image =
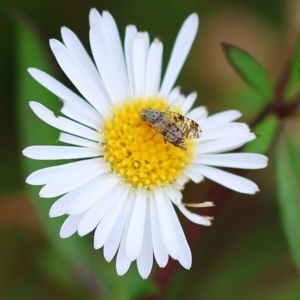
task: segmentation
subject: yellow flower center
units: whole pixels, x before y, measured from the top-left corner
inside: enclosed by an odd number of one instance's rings
[[[167,111],[168,105],[164,99],[154,97],[146,100],[140,98],[133,101],[127,101],[120,107],[114,107],[113,112],[113,117],[106,120],[106,127],[104,131],[105,146],[104,151],[104,156],[111,165],[113,171],[122,175],[124,179],[136,188],[146,188],[151,190],[157,186],[163,186],[172,184],[175,178],[181,174],[182,170],[190,161],[192,154],[193,143],[190,141],[186,142],[187,151],[183,151],[177,147],[165,141],[163,135],[141,120],[140,115],[141,110],[148,107],[162,111]],[[172,110],[181,113],[177,108]]]

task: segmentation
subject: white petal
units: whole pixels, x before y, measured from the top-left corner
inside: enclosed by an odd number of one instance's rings
[[[128,258],[132,261],[136,259],[139,254],[141,250],[143,238],[145,218],[146,209],[146,205],[147,195],[145,191],[138,190],[137,193],[131,218],[128,230],[126,241],[126,251]]]
[[[206,118],[201,124],[203,131],[207,131],[221,126],[224,124],[228,123],[237,119],[241,117],[242,114],[239,111],[235,110],[230,110],[215,114]]]
[[[66,87],[58,81],[49,75],[44,72],[34,68],[29,68],[28,71],[33,78],[45,87],[59,98],[63,100],[65,105],[69,107],[67,110],[71,109],[77,112],[81,112],[81,116],[86,120],[90,120],[82,123],[94,128],[98,128],[98,124],[102,117],[97,111],[84,100],[72,91]],[[70,116],[67,111],[65,115]],[[64,109],[63,106],[62,113]],[[83,121],[77,120],[81,122]]]
[[[101,174],[105,172],[105,168],[100,168],[96,165],[94,165],[84,170],[79,169],[75,172],[62,178],[58,179],[47,184],[40,190],[39,196],[43,198],[49,198],[59,196],[66,193],[71,191],[83,185],[96,177]]]
[[[59,137],[59,141],[69,144],[79,146],[91,148],[99,149],[99,143],[95,142],[82,138],[66,133],[62,132]]]
[[[245,133],[238,136],[231,137],[231,136],[216,140],[202,143],[198,144],[200,145],[195,146],[194,150],[196,154],[200,154],[213,153],[229,151],[238,148],[242,146],[246,143],[255,139],[256,138],[255,134],[254,134],[250,132],[249,133]]]
[[[49,215],[51,218],[61,216],[65,214],[66,214],[68,205],[72,202],[75,196],[77,195],[78,191],[79,190],[75,190],[71,192],[64,195],[57,200],[51,207],[50,212],[49,210]]]
[[[30,158],[40,160],[50,160],[69,159],[84,158],[100,156],[101,154],[100,149],[86,148],[82,147],[62,146],[31,146],[26,148],[22,151],[23,155]]]
[[[26,182],[32,185],[43,185],[56,180],[70,175],[79,170],[83,171],[88,170],[94,166],[97,166],[105,171],[107,171],[109,167],[108,164],[104,163],[101,159],[97,158],[89,159],[56,166],[49,167],[38,170],[32,173],[27,177]]]
[[[200,124],[201,127],[201,121],[207,117],[208,113],[207,109],[204,107],[198,107],[188,112],[186,116],[191,119]]]
[[[36,115],[42,120],[46,123],[60,130],[95,141],[99,141],[99,133],[91,129],[73,121],[63,117],[56,117],[53,112],[38,102],[30,101],[29,103],[31,108]]]
[[[70,102],[62,101],[63,105],[60,112],[69,118],[74,120],[80,123],[90,127],[94,129],[98,130],[104,126],[104,120],[102,116],[99,113],[97,119],[94,120],[94,117],[90,116],[91,115],[87,112],[89,111],[84,110]],[[87,106],[91,107],[88,103]]]
[[[157,94],[159,86],[161,74],[162,63],[163,45],[158,39],[154,39],[153,43],[151,45],[149,50],[147,59],[146,78],[145,96],[146,98],[153,95]]]
[[[202,155],[197,158],[193,159],[194,164],[195,163],[214,166],[225,167],[245,169],[259,169],[267,167],[268,158],[265,156],[260,154],[246,153],[231,153],[229,154],[206,154]]]
[[[177,236],[178,241],[180,246],[180,255],[178,259],[178,260],[184,268],[189,269],[191,268],[192,258],[191,251],[186,239],[186,238],[181,225],[178,219],[178,217],[171,202],[167,200],[167,204],[169,208],[170,217]]]
[[[125,49],[126,66],[129,84],[130,93],[130,97],[135,95],[135,87],[134,82],[133,67],[132,48],[134,39],[137,34],[137,29],[134,25],[129,25],[126,27],[124,47]]]
[[[119,188],[119,193],[114,197],[116,201],[111,200],[112,204],[107,212],[101,220],[96,229],[94,237],[94,248],[97,249],[101,248],[103,246],[112,230],[112,229],[118,218],[120,213],[123,208],[125,201],[129,201],[128,200],[127,198],[130,190],[127,186],[122,186],[122,184]]]
[[[122,92],[122,96],[125,98],[129,97],[128,80],[126,71],[124,55],[120,38],[118,30],[114,19],[109,12],[105,11],[104,11],[102,15],[103,16],[103,20],[106,25],[107,35],[110,40],[111,48],[112,52],[113,50],[114,55],[113,59],[116,65],[116,73],[118,76],[120,81]]]
[[[152,201],[148,199],[147,200],[147,206],[145,220],[145,224],[143,238],[143,243],[141,251],[138,257],[137,258],[137,267],[140,274],[143,279],[146,279],[149,275],[151,271],[153,263],[153,253],[151,236],[150,215],[150,206],[149,201]]]
[[[57,61],[61,68],[68,77],[83,96],[104,116],[110,116],[110,111],[105,101],[101,97],[98,91],[94,89],[80,71],[67,52],[61,47],[57,48],[57,47],[52,49]]]
[[[68,49],[70,54],[71,54],[73,59],[85,78],[93,88],[100,95],[99,99],[108,103],[108,96],[105,88],[101,78],[93,62],[78,38],[71,30],[66,27],[61,27],[61,33],[64,43]]]
[[[169,101],[169,110],[172,107],[174,102],[180,94],[180,87],[175,87],[170,93],[167,97]]]
[[[160,93],[165,96],[169,93],[175,82],[190,50],[190,49],[195,38],[198,27],[199,21],[197,14],[193,13],[186,19],[181,28],[176,39],[172,52],[165,75],[161,86]]]
[[[202,133],[201,138],[201,142],[227,137],[234,137],[238,135],[239,136],[242,134],[250,132],[250,130],[248,126],[244,123],[232,122],[233,123],[224,124],[224,125],[214,129],[210,130],[209,129],[203,132]]]
[[[129,197],[125,203],[120,213],[120,214],[113,227],[106,242],[105,242],[103,251],[104,257],[109,263],[112,260],[116,253],[120,243],[128,212],[132,211],[134,200],[133,196],[129,194]]]
[[[193,213],[187,210],[185,206],[178,204],[177,205],[178,208],[187,219],[196,224],[207,226],[209,226],[211,225],[211,221],[207,218],[203,216]]]
[[[108,201],[105,199],[109,198],[110,191],[114,191],[114,189],[119,183],[121,179],[119,176],[111,175],[113,176],[108,176],[107,174],[100,175],[93,180],[89,182],[83,186],[84,196],[80,195],[73,199],[72,203],[68,206],[67,211],[68,214],[78,214],[83,212],[87,210],[91,207],[97,202],[97,206],[103,210],[104,212],[104,208],[102,203]],[[89,213],[86,213],[85,217],[87,219],[86,215]],[[99,215],[99,210],[98,213]]]
[[[114,66],[110,63],[113,63],[113,53],[110,53],[109,48],[108,50],[106,45],[104,36],[105,32],[100,30],[96,25],[92,25],[90,29],[90,42],[93,55],[98,69],[109,94],[111,102],[115,103],[119,102],[122,97],[122,92],[118,81],[116,77]]]
[[[127,217],[122,236],[120,245],[117,256],[116,263],[117,274],[121,276],[125,274],[128,270],[130,266],[131,262],[126,253],[126,247],[127,235],[132,214],[134,207],[134,205],[132,205],[129,210],[127,216]]]
[[[134,39],[133,43],[132,52],[133,70],[133,74],[135,90],[135,96],[138,97],[144,96],[145,87],[146,65],[146,57],[148,49],[146,49],[145,44],[145,34],[143,33],[138,33]]]
[[[111,189],[103,195],[104,194],[98,196],[96,202],[97,203],[89,204],[89,208],[88,208],[78,227],[78,233],[81,237],[87,234],[96,228],[101,220],[105,215],[112,205],[116,204],[118,194],[118,190],[114,189]],[[94,245],[94,248],[97,249],[99,248]],[[73,204],[69,205],[68,209],[72,206],[72,205]],[[86,210],[85,206],[82,210]]]
[[[193,182],[198,183],[200,183],[204,179],[202,175],[200,173],[198,169],[197,171],[197,165],[193,164],[189,164],[182,170],[183,174],[190,178]]]
[[[155,258],[157,263],[160,268],[164,268],[166,265],[168,261],[168,253],[164,245],[164,243],[162,237],[160,228],[158,215],[157,210],[155,203],[155,199],[153,195],[150,198],[150,207],[151,229],[151,233],[153,246],[153,250]]]
[[[161,232],[165,247],[172,258],[173,257],[174,259],[178,259],[180,255],[180,248],[175,231],[170,218],[168,204],[167,206],[166,201],[169,201],[159,189],[155,190],[155,201],[158,214],[159,221],[160,227]]]
[[[181,104],[181,109],[183,113],[183,115],[187,115],[185,114],[190,110],[194,103],[197,97],[197,93],[195,92],[193,92],[189,94],[185,99],[182,105]]]
[[[101,75],[112,101],[118,102],[128,96],[128,84],[121,44],[118,31],[113,19],[108,12],[103,12],[102,18],[98,11],[92,9],[90,15],[91,24],[90,39],[92,50],[98,69]]]
[[[180,108],[183,104],[185,100],[186,99],[184,94],[179,94],[174,100],[170,106],[170,110],[174,110],[172,109],[177,108],[179,107]]]
[[[74,234],[77,230],[78,225],[82,217],[82,213],[81,215],[70,216],[66,219],[61,228],[60,233],[60,237],[63,238],[67,238]]]
[[[64,214],[69,214],[68,211],[68,207],[71,206],[74,201],[78,201],[78,199],[85,199],[88,194],[92,191],[96,192],[96,190],[99,186],[99,184],[105,180],[107,176],[105,175],[99,175],[99,176],[80,187],[64,195],[57,200],[52,206],[49,213],[50,217],[55,217],[60,216]],[[84,211],[83,209],[80,213]]]
[[[237,175],[211,167],[202,165],[199,169],[201,173],[204,177],[208,178],[228,188],[241,193],[250,194],[254,194],[259,191],[257,185],[253,182],[247,179]]]

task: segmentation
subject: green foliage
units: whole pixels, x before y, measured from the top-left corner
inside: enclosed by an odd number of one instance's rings
[[[226,56],[228,60],[231,65],[248,85],[253,89],[260,95],[261,95],[265,102],[270,101],[273,95],[273,90],[269,79],[265,71],[261,65],[251,56],[247,52],[232,45],[227,44],[223,43],[223,48]]]
[[[300,271],[300,206],[299,200],[300,190],[300,152],[299,153],[300,145],[300,122],[298,121],[286,120],[284,124],[276,145],[275,160],[276,158],[276,174],[278,194],[278,200],[279,202],[283,225],[290,247],[294,261],[299,271]]]
[[[278,129],[279,124],[279,120],[273,115],[269,115],[260,123],[253,129],[253,131],[257,136],[257,138],[253,141],[252,142],[247,144],[244,148],[245,152],[252,152],[257,153],[266,154],[270,148]]]
[[[286,90],[285,96],[289,99],[293,94],[296,90],[299,84],[300,80],[299,70],[300,64],[300,36],[298,36],[298,37],[293,58],[291,61],[289,68],[290,68],[288,74],[289,78]]]

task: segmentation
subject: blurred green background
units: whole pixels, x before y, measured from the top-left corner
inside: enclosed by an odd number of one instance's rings
[[[300,283],[298,272],[300,265],[300,147],[300,126],[298,108],[298,69],[300,46],[296,47],[300,24],[300,1],[296,0],[184,0],[109,1],[51,0],[0,0],[0,112],[1,156],[0,173],[0,299],[199,299],[210,300],[243,299],[261,299],[292,300],[300,299]],[[38,199],[38,189],[26,186],[24,180],[31,171],[46,166],[47,162],[33,162],[21,156],[21,149],[32,144],[54,144],[59,132],[38,120],[29,109],[28,102],[35,99],[58,111],[59,105],[57,99],[33,80],[27,73],[27,67],[37,67],[49,73],[70,87],[70,83],[58,67],[48,45],[48,38],[60,38],[60,26],[66,26],[75,31],[88,49],[88,14],[91,7],[110,11],[116,20],[123,39],[126,24],[134,24],[142,31],[148,31],[152,39],[158,35],[164,43],[164,68],[167,62],[177,33],[184,19],[193,11],[200,15],[200,29],[190,54],[177,82],[185,90],[198,92],[197,105],[205,105],[211,113],[229,109],[239,109],[243,114],[242,121],[249,123],[260,138],[247,146],[248,150],[269,155],[269,165],[267,169],[241,173],[259,184],[261,192],[253,196],[240,195],[214,185],[209,180],[199,185],[188,184],[183,196],[194,201],[217,201],[217,206],[208,213],[215,217],[213,227],[203,229],[181,220],[192,248],[193,266],[188,272],[173,262],[163,271],[154,266],[151,277],[146,281],[140,278],[134,265],[126,275],[118,277],[115,270],[115,260],[109,264],[103,260],[102,250],[93,251],[92,234],[83,238],[74,236],[66,240],[59,239],[59,229],[65,218],[49,219],[48,211],[54,199]],[[252,57],[245,58],[243,53],[227,52],[227,59],[220,42],[232,44],[244,50],[259,62],[254,69]],[[265,69],[274,90],[258,78],[266,76],[261,67]],[[260,88],[272,91],[268,93],[258,92]]]

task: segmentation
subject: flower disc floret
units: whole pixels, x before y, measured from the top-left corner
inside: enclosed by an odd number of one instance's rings
[[[133,187],[153,189],[157,186],[163,186],[172,184],[177,176],[180,176],[184,167],[190,162],[192,155],[192,142],[187,143],[187,151],[183,151],[169,143],[165,141],[163,135],[141,120],[140,115],[140,111],[145,108],[150,107],[162,111],[167,111],[168,106],[167,102],[162,99],[156,98],[151,98],[147,100],[137,99],[134,101],[127,101],[120,107],[114,107],[113,113],[113,117],[106,120],[106,127],[104,131],[105,145],[104,156],[111,165],[114,172],[121,174],[126,181],[130,183]]]

